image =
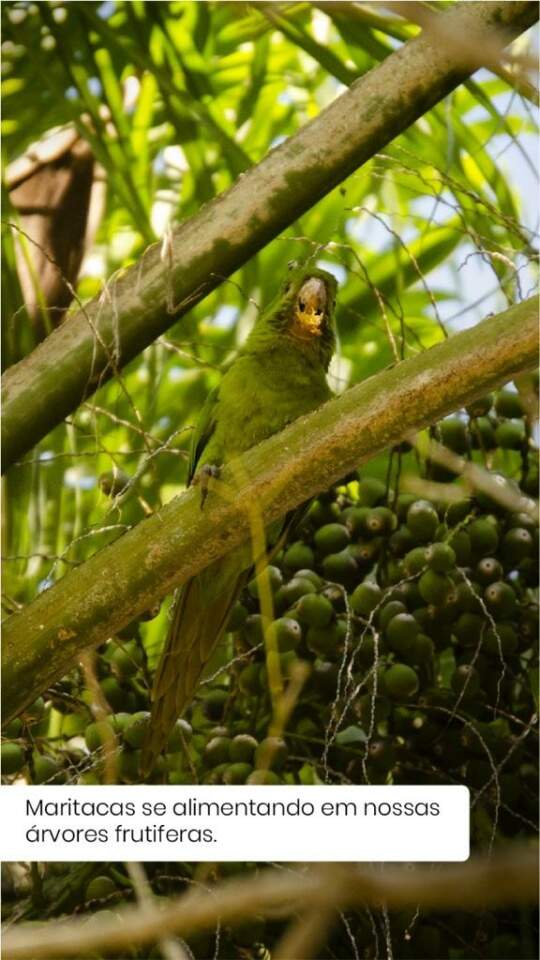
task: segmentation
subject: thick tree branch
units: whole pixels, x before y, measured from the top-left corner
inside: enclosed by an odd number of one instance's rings
[[[94,556],[5,622],[3,636],[3,717],[5,723],[73,665],[84,650],[100,643],[181,583],[249,537],[249,509],[255,504],[268,523],[332,484],[376,454],[524,370],[533,368],[537,360],[537,309],[534,297],[420,354],[363,382],[248,452],[222,472],[227,496],[214,491],[200,510],[200,490],[192,488]]]
[[[240,178],[235,185],[174,231],[165,245],[151,245],[139,262],[110,281],[105,291],[52,334],[35,351],[5,374],[3,408],[3,470],[65,418],[78,404],[170,326],[173,319],[182,315],[328,192],[464,80],[470,71],[455,52],[443,48],[437,40],[420,34],[359,80],[316,118]],[[443,18],[454,36],[484,35],[487,43],[499,41],[502,33],[507,43],[534,23],[539,13],[534,2],[482,2],[456,4]]]
[[[3,937],[2,957],[6,960],[41,960],[45,958],[80,957],[94,952],[123,953],[130,947],[152,942],[172,932],[186,937],[222,925],[236,925],[252,915],[290,915],[302,910],[321,911],[367,906],[377,909],[383,905],[398,910],[419,905],[425,910],[476,910],[534,904],[537,898],[537,849],[521,846],[489,858],[479,857],[464,864],[417,867],[413,872],[407,867],[388,867],[371,870],[369,866],[318,864],[286,872],[270,869],[259,874],[226,881],[210,889],[194,890],[172,900],[163,909],[144,913],[132,906],[122,909],[117,916],[89,926],[86,917],[56,921],[48,927],[11,928]]]

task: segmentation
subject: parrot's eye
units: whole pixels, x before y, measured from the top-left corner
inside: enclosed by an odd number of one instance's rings
[[[305,303],[303,300],[299,300],[299,307],[301,311],[304,311],[305,309]]]

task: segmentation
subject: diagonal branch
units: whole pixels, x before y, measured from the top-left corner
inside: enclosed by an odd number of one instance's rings
[[[139,262],[112,279],[103,293],[51,334],[32,354],[10,369],[3,378],[3,470],[16,460],[66,417],[77,405],[169,327],[173,319],[182,315],[289,225],[464,80],[472,70],[454,50],[442,49],[438,39],[420,34],[355,83],[317,117],[247,172],[228,190],[171,233],[164,244],[150,246]],[[453,36],[482,35],[487,43],[512,40],[537,20],[537,5],[532,2],[489,2],[485,0],[454,5],[443,18]]]
[[[204,509],[200,510],[200,493],[192,488],[68,574],[53,587],[39,595],[28,607],[5,620],[3,636],[3,722],[7,722],[77,661],[85,649],[98,645],[173,589],[249,537],[249,511],[255,503],[266,523],[279,517],[385,449],[523,371],[534,368],[537,360],[537,303],[533,297],[356,386],[242,456],[223,470],[223,482],[232,497],[210,493]]]

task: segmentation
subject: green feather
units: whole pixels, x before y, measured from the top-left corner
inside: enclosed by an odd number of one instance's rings
[[[337,282],[332,275],[316,268],[302,267],[290,271],[279,295],[259,317],[244,346],[218,386],[209,394],[193,436],[188,477],[190,483],[202,465],[219,466],[282,429],[289,423],[324,403],[331,395],[325,375],[335,347],[333,315]],[[175,602],[171,624],[154,682],[152,720],[143,752],[142,767],[147,771],[164,747],[174,722],[191,702],[205,666],[224,632],[232,609],[249,575],[253,560],[250,543],[215,562],[180,588]],[[299,337],[294,333],[300,292],[311,278],[322,279],[326,293],[323,322],[318,335]],[[275,541],[291,521],[290,517],[266,533]]]

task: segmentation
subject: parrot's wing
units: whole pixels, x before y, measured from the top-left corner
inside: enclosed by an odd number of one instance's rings
[[[191,438],[190,455],[188,469],[188,476],[187,481],[188,485],[192,482],[198,463],[203,452],[214,431],[216,423],[215,415],[217,406],[219,401],[219,385],[210,391],[199,415],[199,417]]]

